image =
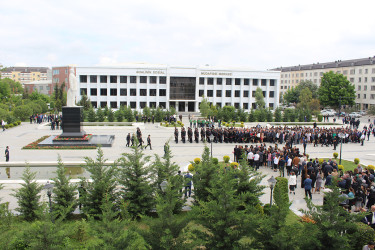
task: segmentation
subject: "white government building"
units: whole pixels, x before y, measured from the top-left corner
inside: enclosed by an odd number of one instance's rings
[[[81,100],[81,95],[87,95],[94,107],[103,107],[107,106],[116,109],[123,105],[139,110],[145,107],[160,107],[166,110],[173,106],[179,112],[199,112],[199,105],[203,98],[208,98],[209,102],[221,107],[228,105],[249,110],[255,106],[255,91],[259,86],[262,90],[267,107],[276,108],[279,102],[279,93],[280,71],[259,71],[243,68],[226,68],[206,66],[196,67],[138,64],[130,64],[125,66],[113,67],[76,67],[76,74],[78,82],[78,92],[77,100]]]

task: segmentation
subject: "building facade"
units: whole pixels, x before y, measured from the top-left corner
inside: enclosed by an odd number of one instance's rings
[[[9,78],[13,80],[22,84],[29,83],[33,81],[43,80],[47,80],[50,70],[48,67],[6,67],[0,72],[1,76],[1,78]]]
[[[198,112],[200,103],[204,97],[214,105],[221,106],[230,105],[248,110],[255,106],[255,91],[259,86],[262,90],[267,107],[275,108],[279,102],[279,88],[280,72],[272,71],[257,71],[246,69],[236,69],[209,67],[186,67],[159,65],[134,64],[122,67],[76,67],[76,75],[79,87],[77,101],[81,99],[81,95],[87,95],[94,107],[103,107],[107,106],[116,109],[123,105],[139,110],[145,107],[159,107],[167,109],[173,107],[179,112]]]
[[[340,60],[333,62],[321,63],[317,63],[306,65],[302,65],[276,68],[275,70],[281,71],[280,80],[280,92],[283,94],[289,89],[297,86],[301,81],[307,80],[311,81],[319,86],[321,82],[321,78],[324,73],[331,71],[342,74],[355,86],[356,94],[356,103],[360,109],[368,109],[370,106],[375,105],[375,57],[347,60],[344,61]]]
[[[64,82],[65,86],[65,90],[66,92],[69,87],[69,73],[71,68],[75,69],[74,65],[70,65],[68,66],[64,66],[52,67],[52,80],[53,86],[56,86],[56,84],[59,88]]]
[[[29,94],[33,92],[33,91],[37,91],[42,94],[51,95],[53,91],[52,80],[50,79],[48,80],[44,80],[34,81],[27,83],[24,84],[24,88],[28,90],[27,91]]]

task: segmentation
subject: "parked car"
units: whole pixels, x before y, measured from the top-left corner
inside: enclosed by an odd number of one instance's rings
[[[329,117],[334,116],[335,116],[335,112],[330,110],[323,110],[319,113],[321,113],[321,115],[326,116],[331,116]]]
[[[364,115],[366,115],[366,111],[362,110],[358,112],[359,114],[363,116]]]
[[[361,117],[361,114],[358,112],[353,112],[349,114],[349,117],[353,118],[357,118]]]

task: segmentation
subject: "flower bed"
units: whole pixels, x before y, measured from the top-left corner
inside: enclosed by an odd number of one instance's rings
[[[91,139],[92,135],[93,134],[87,134],[82,137],[62,137],[59,135],[54,138],[53,141],[89,141]]]
[[[22,149],[96,149],[96,146],[38,146],[38,144],[49,137],[48,135],[46,136],[44,136],[33,142],[23,147]]]

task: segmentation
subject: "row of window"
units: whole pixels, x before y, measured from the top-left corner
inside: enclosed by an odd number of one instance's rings
[[[107,88],[100,88],[99,91],[100,96],[111,96],[122,96],[127,96],[128,94],[128,89],[124,88],[120,88],[118,94],[118,89],[114,88],[109,89],[109,94]],[[129,89],[129,95],[131,96],[147,96],[147,89],[139,89],[139,94],[137,95],[137,89],[131,88],[133,89]],[[157,92],[159,96],[166,96],[166,89],[159,89],[159,92],[155,89],[149,89],[148,97],[149,96],[157,96]],[[90,96],[98,96],[98,89],[96,88],[91,88],[90,91]],[[80,94],[83,95],[87,95],[89,89],[85,88],[81,88],[80,90]]]
[[[199,97],[204,97],[202,96],[211,97],[215,96],[212,94],[214,94],[213,90],[207,90],[206,96],[204,90],[199,90]],[[241,96],[241,91],[239,90],[235,90],[234,93],[234,97],[245,97],[249,97],[249,91],[245,90]],[[225,93],[225,97],[232,97],[232,91],[230,90],[226,90]],[[214,97],[222,97],[222,90],[216,90],[216,96]],[[269,97],[273,98],[274,96],[274,91],[269,91]],[[255,97],[255,92],[257,91],[252,91],[252,97]],[[266,91],[263,91],[263,96],[266,97]]]
[[[297,77],[302,77],[306,76],[306,78],[309,74],[310,78],[312,75],[317,76],[318,76],[318,73],[319,73],[320,77],[321,75],[322,77],[324,72],[309,72],[311,73],[299,73],[293,74],[295,73],[289,74],[291,73],[281,74],[281,78],[288,78],[296,76]],[[358,69],[358,73],[361,74],[367,74],[369,73],[369,69]],[[356,74],[356,69],[351,69],[349,72],[352,75]],[[348,70],[343,70],[343,75],[347,75],[348,73]],[[375,68],[372,68],[372,74],[375,74]],[[336,73],[341,74],[341,71],[336,71]]]
[[[267,79],[258,79],[252,79],[252,85],[254,86],[258,86],[260,81],[261,86],[267,86]],[[207,79],[207,85],[213,85],[214,83],[214,78],[205,78],[201,77],[200,79],[199,77],[199,85],[204,85],[205,83],[205,79]],[[233,79],[231,78],[224,78],[225,80],[225,84],[228,85],[232,85]],[[223,78],[216,78],[216,85],[222,85],[223,83]],[[237,85],[241,85],[241,78],[234,78],[234,84]],[[250,79],[243,79],[243,85],[247,86],[250,85]],[[274,79],[270,79],[270,86],[275,86],[275,81]]]
[[[375,85],[372,85],[371,87],[371,91],[375,91]],[[358,91],[361,91],[362,87],[361,85],[358,85],[357,89],[358,87]],[[363,88],[364,91],[368,90],[367,89],[367,85],[364,85]]]
[[[83,83],[87,83],[89,78],[91,84],[92,83],[98,83],[98,79],[100,83],[108,83],[108,79],[110,83],[118,83],[118,79],[120,84],[121,83],[137,83],[137,76],[115,76],[99,75],[101,76],[93,75],[80,75],[80,82]],[[139,83],[148,83],[148,79],[149,79],[149,83],[154,84],[158,83],[157,82],[157,77],[155,76],[149,76],[151,77],[144,76],[140,76],[139,79]],[[162,84],[166,84],[166,77],[162,76],[160,77],[159,78],[159,83]]]
[[[315,83],[317,83],[318,81],[319,80],[319,83],[321,83],[321,79],[307,79],[301,79],[301,81],[311,81]],[[286,83],[284,84],[292,83],[293,85],[294,81],[295,80],[281,80],[281,84]],[[299,80],[297,79],[296,78],[295,83],[299,83]]]

